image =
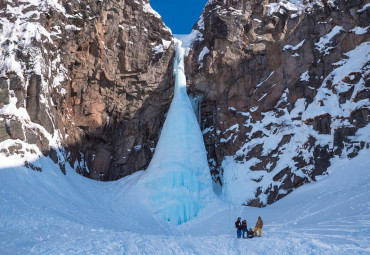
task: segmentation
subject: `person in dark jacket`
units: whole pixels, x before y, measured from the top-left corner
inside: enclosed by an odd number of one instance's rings
[[[261,237],[261,231],[263,226],[263,222],[260,216],[259,215],[257,222],[255,226],[254,233],[256,237],[257,235],[257,231],[259,231],[259,235],[257,236]]]
[[[247,238],[253,238],[254,237],[254,233],[252,229],[253,228],[250,228],[247,234]]]
[[[235,221],[235,226],[237,230],[237,238],[239,238],[240,240],[241,236],[241,219],[239,216],[236,222]]]
[[[247,224],[246,220],[243,220],[242,223],[241,227],[242,235],[243,238],[246,238],[245,234],[247,231]]]

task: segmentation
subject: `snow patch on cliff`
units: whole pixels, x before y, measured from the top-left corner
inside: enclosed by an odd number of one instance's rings
[[[315,43],[315,45],[317,50],[324,53],[324,55],[328,55],[333,48],[334,47],[329,46],[335,36],[344,31],[343,27],[339,26],[335,26],[329,33],[320,38],[319,42]]]
[[[283,50],[288,50],[295,51],[297,50],[304,44],[305,40],[303,40],[295,46],[289,45],[285,45],[283,48]]]
[[[268,15],[272,15],[275,13],[279,13],[283,14],[287,12],[288,11],[298,13],[302,13],[305,11],[309,11],[315,5],[323,7],[324,5],[324,1],[318,0],[309,1],[299,0],[281,0],[283,1],[278,1],[275,3],[270,3],[267,5],[268,9],[267,11]],[[331,6],[335,6],[335,1],[333,0],[329,0],[325,3]],[[296,15],[292,13],[291,18],[297,17],[296,16]]]
[[[198,57],[198,63],[200,63],[199,68],[200,70],[203,66],[203,62],[204,56],[208,54],[211,51],[206,47],[204,47],[200,53]]]
[[[364,42],[353,50],[345,54],[345,58],[334,64],[337,67],[324,79],[323,84],[319,89],[313,103],[309,105],[302,117],[303,121],[323,114],[329,114],[333,117],[338,118],[345,117],[349,117],[353,110],[361,108],[370,108],[370,100],[368,99],[361,100],[357,102],[354,99],[357,94],[353,93],[351,99],[340,105],[338,97],[340,93],[346,92],[350,89],[355,86],[357,90],[361,90],[366,89],[364,80],[362,77],[356,85],[346,83],[343,79],[353,73],[356,73],[362,70],[369,70],[370,52],[370,42]],[[330,86],[330,84],[334,84],[334,86]]]
[[[154,11],[154,10],[149,3],[145,3],[143,6],[143,8],[144,12],[149,13],[156,17],[156,18],[160,19],[162,18],[159,14],[158,12]]]

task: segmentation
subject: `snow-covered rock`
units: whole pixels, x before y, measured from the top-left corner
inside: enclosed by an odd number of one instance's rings
[[[199,29],[202,40],[194,40],[186,62],[189,79],[189,93],[202,98],[201,122],[213,179],[221,185],[225,199],[235,203],[256,206],[264,206],[275,202],[306,183],[314,181],[321,175],[325,175],[331,158],[338,156],[344,159],[354,157],[362,150],[370,146],[366,133],[370,124],[369,73],[369,14],[366,1],[302,1],[298,0],[270,1],[233,1],[213,0],[208,2],[202,14],[201,28],[196,24],[193,29]],[[204,55],[204,49],[210,50]],[[237,125],[239,129],[231,129]]]

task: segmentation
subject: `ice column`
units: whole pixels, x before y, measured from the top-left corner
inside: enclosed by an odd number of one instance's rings
[[[198,122],[201,127],[201,108],[202,96],[200,95],[192,95],[194,96],[189,96],[190,101],[196,116]]]
[[[153,205],[165,219],[176,224],[181,224],[197,216],[198,212],[213,195],[212,185],[207,160],[207,156],[201,131],[188,96],[186,90],[186,79],[184,71],[184,50],[181,41],[176,40],[176,56],[174,66],[174,73],[176,77],[174,96],[166,119],[152,160],[148,168],[140,181],[145,187]]]

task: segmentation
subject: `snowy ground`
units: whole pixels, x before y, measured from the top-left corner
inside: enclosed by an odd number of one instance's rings
[[[370,254],[370,151],[364,151],[354,159],[334,162],[330,170],[331,174],[314,183],[306,185],[274,204],[263,209],[233,206],[220,200],[214,201],[207,207],[200,210],[198,217],[180,226],[171,225],[156,215],[149,202],[142,198],[142,193],[136,183],[144,172],[140,172],[116,182],[105,183],[83,178],[70,169],[65,177],[49,159],[40,159],[45,170],[41,173],[19,167],[0,170],[0,254],[233,254],[247,253],[252,254]],[[237,215],[247,219],[249,227],[253,225],[260,214],[265,222],[263,237],[249,240],[236,240],[235,235],[234,222]]]

